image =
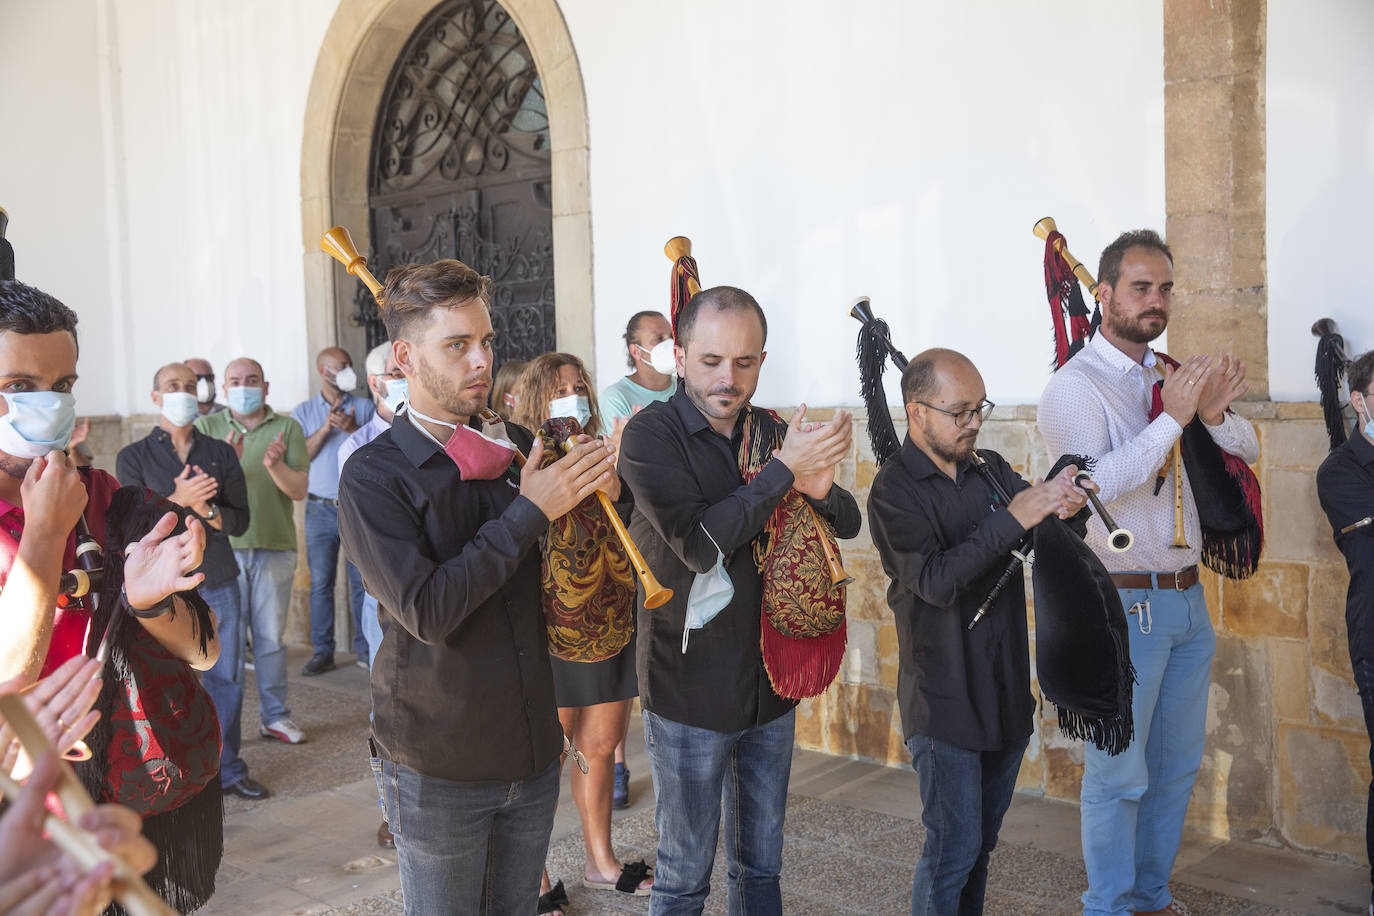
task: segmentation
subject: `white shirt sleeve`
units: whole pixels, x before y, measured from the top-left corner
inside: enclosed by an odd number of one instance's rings
[[[1239,457],[1248,464],[1254,464],[1259,458],[1259,445],[1253,425],[1246,419],[1232,412],[1226,412],[1223,417],[1223,422],[1214,427],[1203,424],[1205,428],[1219,447],[1226,451]]]

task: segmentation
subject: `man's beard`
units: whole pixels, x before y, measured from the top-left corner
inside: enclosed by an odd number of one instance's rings
[[[720,385],[715,385],[705,391],[694,385],[691,381],[683,377],[683,386],[690,400],[704,415],[717,420],[728,420],[734,417],[739,413],[747,399],[741,400],[738,405],[730,409],[722,408],[715,405],[707,400],[711,395],[722,395],[732,397],[738,397],[745,394],[742,388]]]
[[[952,441],[948,443],[927,439],[927,445],[936,456],[945,461],[956,464],[963,462],[971,456],[976,446],[977,433],[970,435],[966,433],[961,434]]]
[[[433,370],[427,363],[423,357],[417,354],[416,365],[418,379],[425,390],[441,408],[453,415],[463,417],[470,417],[486,406],[486,396],[465,397],[463,393],[468,387],[479,382],[486,382],[490,387],[491,381],[490,371],[486,371],[456,382],[451,377]]]
[[[1160,336],[1166,328],[1168,319],[1167,314],[1154,310],[1137,315],[1133,320],[1121,319],[1109,312],[1106,318],[1107,326],[1112,333],[1121,339],[1140,344],[1148,344]],[[1159,329],[1154,331],[1146,330],[1142,323],[1147,319],[1156,317],[1160,319]]]

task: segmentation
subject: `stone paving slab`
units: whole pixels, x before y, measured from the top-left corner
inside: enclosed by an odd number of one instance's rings
[[[294,747],[256,737],[257,703],[250,678],[243,753],[253,776],[273,788],[275,797],[258,803],[228,798],[225,857],[215,898],[200,912],[209,916],[358,916],[403,914],[395,853],[377,849],[373,836],[380,820],[364,745],[368,710],[366,673],[349,665],[311,680],[296,675],[309,653],[292,650],[289,703],[294,719],[309,733],[308,743]],[[799,750],[794,755],[785,839],[782,883],[784,912],[821,916],[856,913],[903,916],[909,913],[910,874],[925,836],[913,772]],[[1368,870],[1278,849],[1189,836],[1180,855],[1173,889],[1196,916],[1278,916],[1282,914],[1363,914]],[[1086,878],[1077,848],[1078,814],[1074,806],[1017,794],[990,867],[987,914],[1077,913]],[[564,879],[576,915],[647,913],[648,900],[580,887],[584,848],[574,805],[562,804],[556,819],[547,865],[555,880]],[[633,805],[613,815],[614,846],[622,859],[654,861],[656,843],[648,762],[636,727],[629,742]],[[706,914],[725,914],[724,855],[720,848]]]

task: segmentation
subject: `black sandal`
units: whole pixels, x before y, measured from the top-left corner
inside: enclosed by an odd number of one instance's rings
[[[563,883],[560,879],[549,892],[541,895],[538,900],[536,916],[543,916],[543,914],[557,914],[564,916],[564,910],[570,903]]]
[[[641,888],[640,884],[647,878],[651,878],[653,869],[642,860],[636,862],[623,864],[619,877],[614,883],[593,881],[584,877],[584,886],[591,889],[604,890],[612,890],[634,896],[648,896],[651,892],[651,888]]]

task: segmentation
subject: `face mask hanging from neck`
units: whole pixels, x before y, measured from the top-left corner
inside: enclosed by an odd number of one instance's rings
[[[442,448],[458,467],[463,480],[493,480],[499,478],[514,460],[515,448],[509,441],[497,440],[473,428],[429,417],[416,410],[412,404],[406,413],[415,420],[421,420],[453,429],[452,433]]]
[[[41,457],[52,451],[66,449],[77,421],[73,395],[68,392],[39,391],[3,394],[8,406],[8,413],[0,419],[0,450],[17,458],[31,459]]]
[[[696,575],[688,595],[682,642],[682,653],[686,654],[690,630],[702,628],[730,603],[734,595],[734,585],[725,569],[723,553],[702,523],[702,528],[717,550],[718,556],[716,564],[710,570]]]

